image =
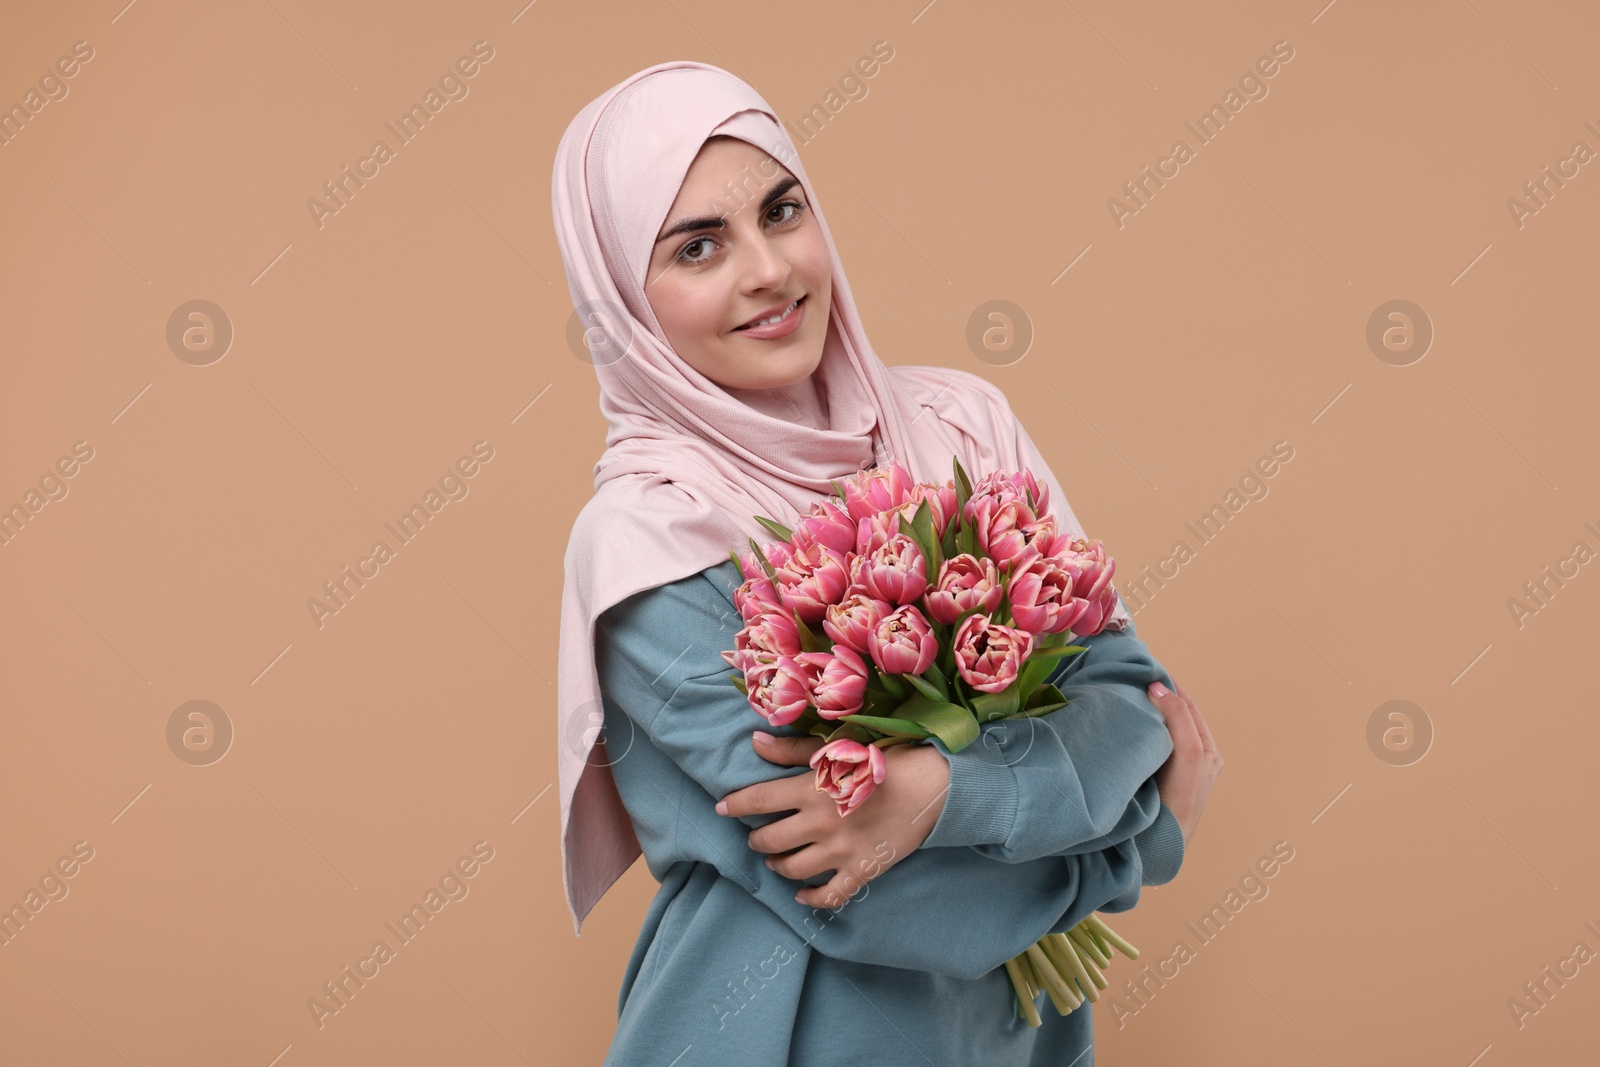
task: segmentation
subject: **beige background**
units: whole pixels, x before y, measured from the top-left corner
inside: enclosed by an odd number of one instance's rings
[[[598,1063],[612,1035],[620,975],[655,883],[637,863],[573,938],[558,865],[554,701],[562,549],[604,440],[593,372],[564,341],[571,306],[551,225],[548,182],[555,143],[577,109],[629,73],[665,59],[697,58],[738,71],[794,122],[881,40],[894,56],[801,150],[884,361],[962,366],[1002,385],[1126,581],[1188,542],[1192,553],[1137,613],[1142,637],[1202,704],[1228,762],[1180,876],[1113,923],[1158,963],[1181,938],[1194,954],[1119,1030],[1104,1002],[1095,1010],[1100,1063],[1558,1065],[1592,1058],[1600,969],[1590,963],[1519,1022],[1508,1003],[1547,966],[1600,949],[1592,660],[1600,566],[1589,562],[1519,625],[1508,602],[1575,549],[1600,550],[1593,326],[1600,164],[1588,163],[1520,226],[1507,203],[1582,143],[1600,151],[1594,15],[1579,4],[1180,4],[734,3],[355,5],[272,0],[234,4],[12,4],[0,42],[0,106],[18,103],[81,40],[94,55],[0,150],[4,416],[0,418],[0,506],[21,505],[80,440],[93,455],[0,551],[5,628],[0,904],[20,903],[79,841],[93,856],[0,952],[0,1057],[8,1064]],[[479,40],[494,50],[467,87],[320,229],[306,205]],[[376,541],[480,440],[492,454],[432,524],[320,628],[306,604]],[[320,1029],[307,1005],[480,841],[492,855],[426,929]],[[235,330],[224,358],[194,366],[168,345],[168,318],[197,298],[218,304]],[[224,759],[192,766],[167,725],[189,700],[213,701],[234,730]],[[1025,356],[969,348],[968,318],[995,298],[1020,306],[1036,335]],[[1186,130],[1282,40],[1294,53],[1208,145]],[[1294,456],[1203,546],[1188,529],[1282,440]],[[1189,932],[1280,841],[1294,856],[1208,945]],[[1119,228],[1107,203],[1183,138],[1195,157]],[[1368,320],[1393,299],[1417,304],[1435,337],[1379,359]],[[1391,699],[1416,705],[1394,751],[1369,741],[1369,721]]]

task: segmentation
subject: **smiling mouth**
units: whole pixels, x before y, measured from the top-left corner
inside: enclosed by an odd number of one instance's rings
[[[784,311],[749,322],[734,329],[739,330],[745,330],[760,326],[778,323],[792,316],[806,297],[803,296],[790,303]]]

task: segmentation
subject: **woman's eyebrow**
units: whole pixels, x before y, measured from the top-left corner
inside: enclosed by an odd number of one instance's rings
[[[676,234],[705,229],[721,229],[725,224],[726,216],[706,216],[702,217],[682,219],[662,233],[657,239],[656,244]],[[790,176],[781,180],[765,193],[760,204],[760,211],[764,213],[779,197],[799,183],[797,178]]]

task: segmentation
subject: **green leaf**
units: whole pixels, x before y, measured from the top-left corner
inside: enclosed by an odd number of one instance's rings
[[[912,685],[921,694],[932,700],[943,702],[947,701],[947,694],[942,692],[934,685],[920,676],[911,674],[907,674],[899,676],[905,681]]]
[[[747,685],[741,673],[736,673],[728,676],[728,680],[743,694],[748,698],[748,690]]]
[[[931,736],[930,731],[909,720],[889,717],[882,717],[853,714],[840,717],[840,721],[851,722],[878,732],[894,736],[924,738]]]
[[[736,551],[731,549],[730,550],[730,557],[741,576],[741,581],[743,578],[743,567]]]
[[[855,740],[862,743],[867,743],[875,739],[870,731],[859,725],[842,720],[837,722],[833,729],[822,733],[826,740],[831,741],[844,739]]]
[[[918,531],[922,542],[927,545],[927,574],[930,587],[937,581],[944,558],[940,539],[936,536],[931,507],[928,500],[924,498],[914,516],[913,525]]]
[[[979,546],[976,531],[973,526],[964,522],[960,533],[957,539],[957,554],[967,554],[976,557],[980,557]]]
[[[1023,710],[1018,713],[1017,717],[1033,717],[1043,715],[1067,706],[1069,702],[1054,683],[1047,683],[1039,686],[1025,703]]]
[[[1030,663],[1039,660],[1052,661],[1070,655],[1082,652],[1087,650],[1086,646],[1069,646],[1035,647],[1028,658]]]
[[[978,737],[978,722],[970,712],[960,706],[932,699],[920,693],[909,698],[895,713],[895,720],[908,720],[924,727],[943,742],[949,752],[957,752]]]
[[[974,710],[972,706],[972,690],[959,675],[954,675],[951,682],[952,698],[952,703],[956,703],[970,711]]]
[[[884,692],[875,690],[869,687],[865,692],[863,707],[860,714],[871,716],[887,716],[899,705],[901,698],[897,698]]]
[[[908,523],[903,514],[898,517],[899,531],[912,540],[918,547],[924,559],[926,580],[930,586],[937,580],[938,573],[936,567],[939,560],[936,543],[932,531],[932,522],[931,509],[927,500],[923,499],[914,513],[912,521]]]
[[[877,672],[877,677],[882,683],[885,690],[897,700],[904,700],[907,695],[905,684],[901,680],[900,676]]]
[[[973,490],[972,484],[967,474],[961,465],[958,457],[953,455],[952,460],[954,479],[956,485],[957,499],[963,510],[966,502],[971,497]]]
[[[777,522],[761,516],[755,516],[756,520],[780,539],[785,542],[790,542],[793,536],[792,531]]]
[[[791,614],[796,624],[804,652],[829,651],[832,643],[825,641],[823,637],[819,637],[799,615],[797,611],[791,610]]]
[[[1056,645],[1045,647],[1036,647],[1027,660],[1019,676],[1019,685],[1023,705],[1026,707],[1036,687],[1047,678],[1062,658],[1086,651],[1086,646],[1066,645]],[[1048,638],[1056,635],[1044,635]]]
[[[1047,705],[1056,706],[1064,706],[1067,702],[1065,697],[1057,686],[1052,683],[1046,683],[1037,687],[1029,701],[1024,706],[1024,710],[1030,713],[1036,712],[1039,707]]]
[[[954,475],[956,505],[955,512],[947,523],[944,540],[941,546],[944,555],[947,559],[964,551],[965,542],[961,535],[968,528],[965,516],[965,506],[971,495],[971,486],[957,456],[952,456],[952,464]]]
[[[1042,657],[1035,653],[1024,665],[1019,675],[1018,685],[1024,707],[1036,687],[1048,676],[1055,665],[1055,660],[1051,657]]]
[[[948,702],[950,698],[949,689],[945,676],[936,663],[930,665],[923,677],[937,689],[939,699]]]
[[[753,538],[748,538],[748,542],[770,581],[775,575],[775,570],[765,556],[763,551],[756,543]]]
[[[979,692],[972,700],[974,713],[980,722],[1009,717],[1017,712],[1019,701],[1019,691],[1015,682],[999,693]]]
[[[832,484],[839,499],[841,506],[844,506],[847,502],[847,496],[845,491],[838,480],[834,479],[831,484]]]

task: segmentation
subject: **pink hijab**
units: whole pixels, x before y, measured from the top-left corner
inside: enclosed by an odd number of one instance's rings
[[[974,480],[991,470],[1030,467],[1048,489],[1061,528],[1084,535],[1060,487],[998,388],[970,372],[931,366],[885,366],[868,342],[818,198],[776,113],[749,85],[720,67],[678,60],[638,71],[591,102],[570,122],[555,156],[552,196],[554,222],[573,301],[587,334],[608,427],[606,449],[595,467],[595,494],[576,517],[566,551],[558,665],[559,771],[564,885],[576,932],[596,902],[642,852],[606,758],[593,640],[596,617],[632,594],[703,571],[772,536],[752,517],[758,513],[791,527],[812,503],[833,493],[832,480],[897,460],[920,482],[952,478],[951,456],[958,455]],[[798,179],[833,259],[830,323],[816,379],[826,398],[830,426],[817,429],[759,412],[692,368],[669,345],[642,290],[654,240],[698,151],[713,134],[737,137],[765,151]],[[1120,601],[1110,627],[1125,628],[1130,618]]]

